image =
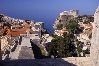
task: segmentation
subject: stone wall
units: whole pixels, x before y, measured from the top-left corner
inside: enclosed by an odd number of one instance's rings
[[[90,54],[92,55],[90,55],[93,66],[99,66],[99,5],[98,8],[97,8],[95,13],[94,16],[94,22],[92,34],[91,47],[91,53]]]
[[[2,65],[3,63],[3,66],[92,66],[92,64],[90,62],[90,58],[88,57],[70,57],[68,58],[61,58],[51,59],[53,58],[47,59],[38,59],[32,60],[34,59],[30,59],[24,60],[26,59],[22,60],[15,60],[7,61],[3,61]]]

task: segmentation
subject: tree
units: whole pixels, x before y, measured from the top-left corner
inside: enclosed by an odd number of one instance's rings
[[[79,47],[77,47],[78,54],[80,54],[82,51],[83,50]]]
[[[49,52],[50,55],[54,55],[55,58],[58,54],[58,53],[60,46],[61,41],[60,43],[61,40],[62,42],[62,37],[58,36],[56,37],[54,37],[56,38],[52,40],[49,48],[50,49]],[[61,53],[60,52],[60,54],[61,54]]]
[[[72,40],[73,36],[72,34],[68,34],[64,33],[63,36],[64,37],[63,40],[64,44],[63,42],[64,48],[64,50],[65,54],[64,52],[65,56],[63,57],[69,57],[73,56],[73,54],[75,47],[72,43],[71,38]]]
[[[10,28],[11,27],[11,23],[10,25],[8,22],[3,24],[3,29],[4,27],[5,26],[6,26]]]
[[[61,30],[63,28],[63,24],[58,24],[57,27],[58,30]]]
[[[74,21],[70,21],[66,26],[66,28],[71,34],[75,34],[77,31],[79,27],[79,26],[78,22]]]
[[[50,55],[54,55],[55,58],[56,56],[60,58],[65,57],[69,57],[73,56],[73,53],[75,48],[71,41],[71,35],[69,34],[64,33],[63,36],[64,37],[58,36],[56,36],[55,39],[52,40],[50,45],[49,48],[49,53]]]

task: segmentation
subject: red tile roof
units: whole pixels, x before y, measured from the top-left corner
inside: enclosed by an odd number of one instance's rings
[[[21,28],[19,29],[12,29],[12,31],[30,31],[30,28]]]
[[[62,34],[66,32],[66,33],[70,33],[65,29],[67,28],[63,28],[63,29],[58,31],[59,34]]]
[[[20,34],[26,34],[26,32],[24,31],[11,31],[11,36],[20,36]]]

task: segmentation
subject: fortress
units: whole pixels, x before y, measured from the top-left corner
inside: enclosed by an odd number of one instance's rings
[[[94,21],[92,35],[91,46],[90,57],[73,57],[63,58],[49,59],[38,59],[34,60],[36,59],[32,60],[22,60],[24,61],[20,60],[16,60],[14,61],[13,59],[13,63],[11,60],[7,61],[2,61],[2,59],[1,52],[0,53],[0,62],[1,60],[4,65],[5,66],[28,66],[26,65],[31,66],[99,66],[99,6],[96,10],[95,14],[94,15]],[[0,51],[1,49],[1,48],[0,46]],[[0,45],[1,46],[1,44]]]
[[[78,10],[71,10],[69,11],[65,11],[60,13],[60,15],[73,15],[75,17],[79,16],[78,15],[79,10],[78,12]]]

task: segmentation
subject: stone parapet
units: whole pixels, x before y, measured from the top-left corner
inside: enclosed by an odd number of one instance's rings
[[[98,8],[97,8],[95,13],[94,16],[94,22],[92,34],[91,47],[90,57],[92,61],[93,66],[99,66],[99,5]]]
[[[92,66],[91,61],[90,63],[90,58],[88,57],[69,57],[67,58],[58,58],[54,59],[50,58],[51,59],[36,59],[32,60],[34,59],[20,60],[15,60],[7,61],[3,61],[2,65],[3,63],[3,66]]]

